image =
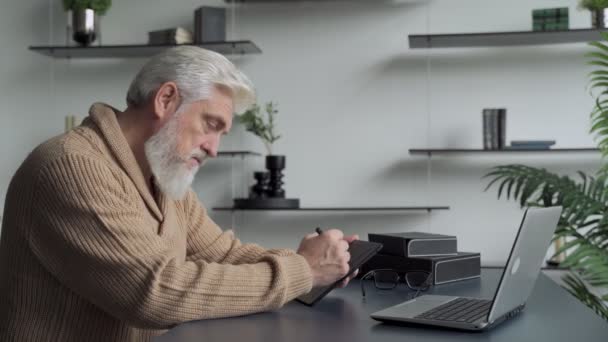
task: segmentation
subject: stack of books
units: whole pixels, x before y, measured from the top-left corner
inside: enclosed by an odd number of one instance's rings
[[[400,274],[418,271],[424,271],[430,274],[429,284],[436,285],[480,277],[480,253],[470,252],[461,252],[457,250],[457,240],[455,236],[417,232],[409,232],[405,233],[383,234],[368,234],[368,240],[383,244],[382,250],[361,267],[360,276],[372,270],[387,269],[393,270]]]
[[[483,146],[485,150],[496,150],[505,148],[506,125],[506,109],[502,108],[488,108],[482,110],[483,120]]]
[[[511,149],[519,149],[536,150],[551,149],[549,148],[557,142],[554,140],[513,140],[508,148]]]
[[[193,43],[193,36],[191,32],[181,27],[172,28],[148,32],[149,39],[147,44],[154,45],[165,45],[188,44]]]
[[[567,7],[561,7],[563,8],[558,8],[536,9],[532,11],[533,23],[533,31],[552,31],[569,30],[569,13]]]

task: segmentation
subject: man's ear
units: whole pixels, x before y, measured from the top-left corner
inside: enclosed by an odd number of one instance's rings
[[[177,86],[175,82],[164,82],[159,88],[156,92],[153,103],[155,117],[160,120],[163,121],[167,120],[172,114],[176,112],[179,106],[181,100],[179,94]]]

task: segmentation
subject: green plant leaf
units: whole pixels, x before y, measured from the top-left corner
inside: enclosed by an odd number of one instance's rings
[[[575,297],[594,311],[603,318],[608,321],[608,308],[604,301],[608,298],[600,298],[592,293],[581,279],[574,273],[570,273],[563,278],[566,285],[566,289]]]
[[[281,137],[275,133],[275,117],[278,112],[276,104],[269,102],[265,104],[264,108],[266,112],[266,119],[262,116],[260,105],[256,104],[244,113],[238,116],[238,121],[244,125],[247,131],[252,133],[261,139],[267,149],[268,154],[272,154],[271,146]]]

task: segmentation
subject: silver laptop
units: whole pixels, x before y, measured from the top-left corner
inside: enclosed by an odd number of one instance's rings
[[[490,328],[522,311],[536,281],[561,214],[562,207],[551,207],[547,208],[530,208],[526,210],[512,248],[506,265],[493,300],[473,298],[433,295],[424,295],[402,303],[371,314],[373,319],[388,323],[407,323],[428,325],[467,330],[484,330]]]

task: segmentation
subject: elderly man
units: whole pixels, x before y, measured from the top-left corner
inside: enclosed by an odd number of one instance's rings
[[[282,249],[268,250],[252,244],[241,244],[230,231],[223,232],[210,218],[190,187],[194,175],[207,158],[216,156],[221,136],[231,129],[233,112],[243,110],[253,102],[253,92],[249,80],[223,56],[197,47],[177,47],[152,58],[134,78],[127,95],[127,109],[123,112],[101,103],[94,104],[82,125],[37,147],[25,160],[12,179],[7,194],[0,244],[0,341],[144,341],[174,325],[191,320],[242,315],[276,308],[317,286],[327,285],[343,277],[348,269],[348,243],[357,237],[344,237],[339,230],[329,230],[321,235],[311,234],[303,239],[297,252]]]

